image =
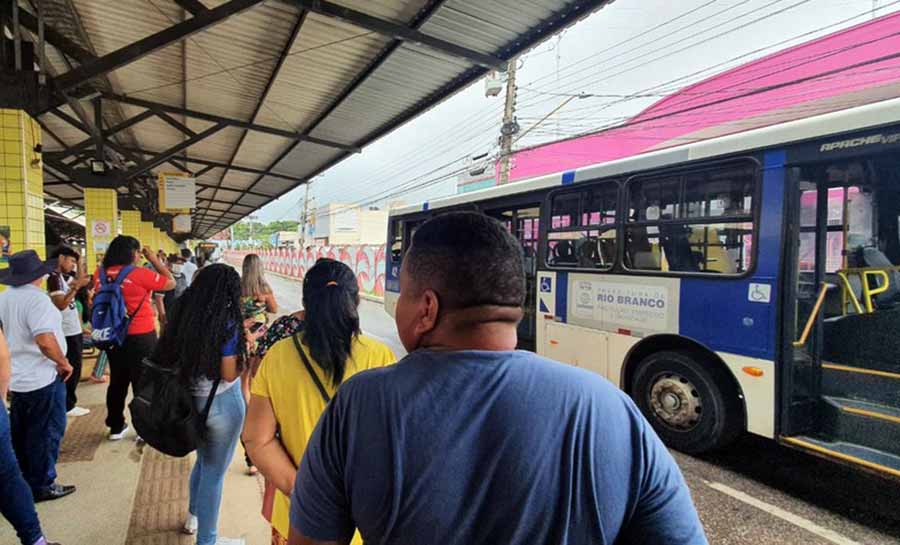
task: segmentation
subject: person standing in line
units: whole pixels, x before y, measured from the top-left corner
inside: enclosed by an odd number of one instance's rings
[[[299,464],[316,423],[326,406],[325,397],[331,398],[343,382],[361,371],[393,364],[397,359],[386,345],[362,334],[360,330],[358,308],[360,301],[356,276],[346,264],[330,259],[320,259],[307,273],[303,281],[303,304],[305,311],[303,331],[277,343],[268,350],[253,381],[247,422],[243,434],[246,447],[266,478],[276,489],[271,519],[273,545],[285,545],[289,529],[290,495]]]
[[[125,301],[126,311],[131,318],[124,344],[108,351],[107,355],[110,372],[110,380],[106,398],[107,412],[106,424],[110,430],[109,440],[123,440],[128,429],[124,415],[125,406],[129,385],[133,388],[139,377],[141,361],[152,353],[157,341],[154,312],[152,306],[153,291],[165,292],[175,288],[175,281],[171,273],[148,247],[141,249],[138,239],[120,234],[111,242],[103,259],[102,266],[95,274],[95,291],[99,291],[101,284],[99,274],[105,274],[108,281],[113,281],[125,267],[132,267],[121,284],[122,295]],[[153,265],[155,272],[140,266],[142,254]]]
[[[184,526],[185,533],[197,534],[197,545],[244,545],[244,540],[217,537],[217,525],[225,474],[234,454],[247,409],[241,394],[240,377],[246,365],[246,346],[240,311],[240,278],[234,269],[225,265],[212,265],[199,271],[196,280],[181,296],[180,302],[174,309],[154,353],[153,361],[161,366],[178,369],[180,380],[190,388],[198,411],[203,411],[211,392],[215,391],[207,420],[204,441],[199,447],[189,483],[190,496],[188,517]]]
[[[191,249],[183,248],[181,251],[181,255],[184,261],[182,269],[183,273],[188,284],[188,287],[192,282],[197,269],[197,265],[193,262]]]
[[[247,331],[248,345],[248,352],[251,358],[255,358],[257,354],[257,345],[256,341],[266,333],[269,320],[269,313],[274,313],[278,311],[278,306],[273,291],[266,279],[263,265],[258,255],[249,253],[242,262],[241,285],[241,296],[243,323]],[[242,384],[242,392],[246,401],[249,405],[250,395],[250,387],[252,380],[249,369]],[[247,465],[249,475],[254,475],[258,472],[249,454],[245,452],[245,461]]]
[[[42,261],[34,250],[26,250],[10,255],[8,269],[0,271],[0,283],[11,287],[0,293],[0,323],[8,341],[12,364],[10,388],[13,394],[10,406],[10,433],[14,451],[23,475],[36,502],[59,499],[75,492],[75,486],[56,484],[56,466],[60,445],[66,426],[66,381],[73,375],[73,368],[66,359],[64,349],[66,341],[62,328],[62,315],[41,287],[44,280],[53,270],[53,265]]]
[[[84,274],[80,266],[80,254],[70,247],[62,246],[51,255],[51,259],[56,258],[56,268],[47,279],[47,289],[54,304],[62,314],[62,326],[66,341],[66,357],[74,370],[72,376],[67,382],[67,398],[66,407],[68,416],[78,417],[89,414],[91,410],[77,406],[76,389],[80,380],[82,371],[83,333],[81,318],[77,309],[76,298],[79,290],[91,283],[91,278]],[[78,269],[79,275],[73,280],[68,279]]]
[[[306,448],[292,494],[290,545],[348,543],[356,527],[368,543],[399,545],[438,543],[443,545],[630,544],[708,545],[681,470],[630,397],[598,374],[515,349],[526,290],[522,246],[499,221],[476,212],[456,212],[436,216],[419,227],[402,262],[395,319],[401,341],[410,354],[395,365],[358,374],[343,384],[326,408]]]
[[[11,360],[9,350],[4,333],[0,329],[0,513],[13,527],[22,545],[59,545],[47,541],[43,534],[31,491],[23,477],[12,446],[10,424],[6,408],[6,403],[11,377]]]

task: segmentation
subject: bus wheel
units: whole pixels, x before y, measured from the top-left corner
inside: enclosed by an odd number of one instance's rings
[[[724,446],[741,434],[743,430],[743,420],[741,404],[738,394],[728,380],[724,370],[717,365],[699,360],[691,353],[679,351],[661,351],[647,357],[639,363],[632,384],[631,395],[638,406],[665,444],[685,453],[696,454]]]

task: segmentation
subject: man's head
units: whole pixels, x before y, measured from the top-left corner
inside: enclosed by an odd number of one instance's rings
[[[439,339],[453,338],[452,344],[459,348],[485,348],[477,338],[485,326],[501,327],[507,340],[490,346],[505,346],[512,334],[512,349],[515,345],[515,327],[521,318],[525,292],[525,281],[521,245],[500,222],[476,212],[454,212],[435,217],[424,224],[413,234],[412,243],[403,260],[400,278],[400,292],[396,313],[396,321],[401,340],[408,351],[443,342]]]
[[[180,252],[181,252],[181,256],[186,260],[188,260],[191,258],[192,254],[191,250],[187,248],[183,248]]]
[[[66,246],[62,246],[53,253],[57,259],[57,269],[64,274],[71,274],[77,267],[80,257],[79,253],[70,247]]]

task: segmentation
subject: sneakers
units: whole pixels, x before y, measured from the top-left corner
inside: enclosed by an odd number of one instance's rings
[[[198,520],[196,516],[192,514],[188,514],[188,516],[184,524],[182,531],[186,534],[193,535],[196,533],[198,526]]]
[[[90,413],[90,409],[85,408],[76,406],[67,412],[67,416],[76,417],[84,416]]]
[[[111,441],[118,441],[123,439],[130,427],[126,424],[119,432],[115,433],[110,432],[109,439]]]

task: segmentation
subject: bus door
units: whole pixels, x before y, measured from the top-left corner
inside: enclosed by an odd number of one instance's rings
[[[782,432],[786,442],[851,461],[875,462],[879,467],[900,467],[900,361],[896,356],[900,338],[900,158],[885,154],[794,168],[794,216],[792,269],[793,299],[785,302],[793,307],[785,310],[790,357],[786,360],[789,372],[783,375],[788,403],[783,405]]]
[[[526,281],[526,296],[524,306],[524,316],[518,327],[518,349],[536,351],[536,285],[540,208],[539,204],[513,208],[486,210],[485,214],[501,221],[507,228],[519,241],[522,246]]]

